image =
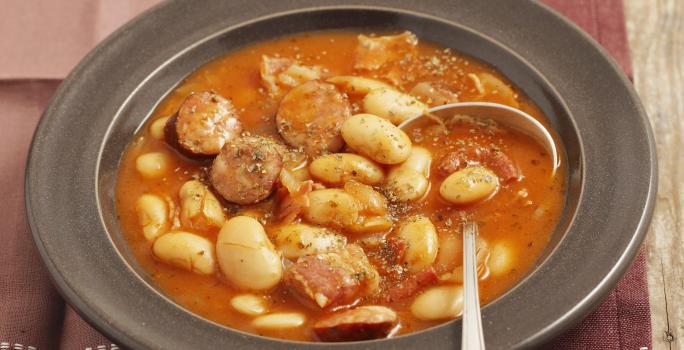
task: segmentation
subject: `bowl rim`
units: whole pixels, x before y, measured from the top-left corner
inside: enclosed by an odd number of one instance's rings
[[[63,82],[53,97],[36,130],[27,164],[25,187],[27,214],[33,237],[40,254],[60,292],[74,305],[79,314],[92,321],[99,330],[121,341],[124,345],[132,347],[142,344],[113,328],[107,320],[91,310],[89,305],[82,303],[73,286],[69,284],[62,273],[52,259],[51,254],[45,244],[45,237],[37,223],[36,206],[37,201],[43,198],[35,192],[39,185],[36,181],[39,168],[36,162],[37,154],[42,146],[40,143],[48,132],[47,121],[57,108],[57,104],[63,99],[68,90],[99,56],[112,41],[130,35],[137,24],[179,2],[179,1],[160,4],[142,14],[111,35],[85,58]],[[623,82],[642,121],[642,128],[645,132],[648,149],[646,153],[650,161],[646,198],[638,223],[629,243],[607,275],[602,279],[600,283],[562,318],[536,333],[535,337],[515,345],[522,346],[539,345],[557,333],[563,328],[575,322],[600,300],[600,296],[607,294],[622,275],[635,255],[644,236],[652,213],[657,179],[657,174],[654,139],[646,116],[627,78],[602,48],[572,23],[556,14],[544,5],[530,2],[529,6],[536,6],[555,18],[564,22],[569,28],[580,33],[599,53]],[[425,17],[434,17],[440,20],[451,22],[450,20],[423,13],[407,8],[392,8],[381,6],[355,5],[338,5],[336,6],[315,6],[303,7],[255,18],[247,22],[256,22],[268,18],[312,10],[331,9],[329,10],[344,9],[377,10],[398,12],[405,11],[410,14]],[[222,30],[227,32],[247,23],[241,22]],[[266,338],[278,343],[302,345],[298,342],[291,342]],[[583,179],[586,167],[581,168]],[[97,158],[97,170],[101,158]],[[584,190],[584,181],[582,182],[582,197]],[[318,343],[303,343],[309,346]],[[105,139],[110,134],[107,129]],[[433,328],[416,334],[431,331]],[[495,38],[490,40],[499,43]],[[181,50],[178,55],[186,50]]]

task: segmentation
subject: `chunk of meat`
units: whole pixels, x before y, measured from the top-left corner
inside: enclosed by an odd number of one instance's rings
[[[436,168],[438,175],[445,177],[467,166],[483,165],[495,172],[502,182],[507,182],[520,179],[522,175],[513,161],[505,154],[501,151],[497,149],[485,147],[471,147],[448,153],[439,160]]]
[[[375,293],[379,285],[379,276],[375,268],[371,265],[362,249],[356,245],[352,244],[338,251],[300,257],[285,273],[284,282],[293,292],[305,299],[312,301],[321,308],[353,304],[361,296]]]
[[[370,37],[362,34],[358,36],[358,44],[355,50],[355,58],[354,69],[360,69],[373,70],[378,69],[387,64],[401,61],[402,59],[413,58],[416,54],[416,47],[418,43],[418,38],[412,33],[407,31],[398,35],[383,36],[377,37]]]
[[[340,131],[343,122],[351,116],[351,106],[346,96],[338,91],[334,85],[317,81],[310,81],[294,88],[282,99],[277,113],[276,120],[278,131],[288,144],[296,148],[302,147],[307,154],[313,157],[341,150],[344,144]]]
[[[421,82],[416,84],[410,92],[410,94],[419,98],[423,102],[432,107],[452,103],[459,102],[458,95],[450,90],[435,83],[427,82]]]
[[[195,157],[210,156],[218,154],[225,143],[239,137],[243,129],[241,122],[237,119],[237,112],[230,101],[215,93],[206,91],[191,94],[184,100],[176,114],[168,120],[165,126],[165,137],[167,142],[178,149],[187,156]]]
[[[416,294],[422,289],[435,283],[439,280],[434,268],[430,267],[425,270],[413,274],[409,274],[398,280],[390,281],[390,285],[384,294],[386,302],[390,303],[406,299]]]
[[[378,270],[380,274],[384,276],[403,273],[403,268],[401,264],[406,253],[407,245],[406,241],[393,237],[388,239],[383,239],[380,245],[374,250],[369,252],[369,259]]]
[[[393,310],[383,306],[376,306],[368,305],[336,313],[329,316],[316,322],[313,328],[314,332],[321,341],[331,342],[350,341],[358,341],[383,338],[387,337],[391,331],[398,323],[398,316]]]
[[[409,273],[408,269],[402,263],[405,257],[408,244],[405,240],[399,239],[396,237],[387,238],[377,249],[369,252],[369,259],[378,270],[382,277],[382,300],[386,302],[392,302],[402,300],[410,297],[414,295],[424,288],[437,282],[438,276],[435,270],[432,266],[415,273]]]
[[[276,96],[282,93],[282,87],[292,88],[310,80],[320,79],[322,75],[321,68],[316,66],[305,66],[294,60],[289,58],[271,57],[263,54],[260,66],[260,74],[264,85],[268,90],[270,94]]]
[[[362,35],[358,35],[358,44],[355,50],[355,55],[354,68],[362,70],[372,70],[375,75],[380,76],[391,82],[396,86],[400,86],[415,79],[417,71],[411,67],[413,63],[417,58],[417,50],[418,38],[412,33],[407,31],[401,34],[397,35],[374,37]]]
[[[218,156],[214,160],[211,171],[210,178],[211,183],[218,193],[230,202],[244,205],[256,203],[266,198],[271,194],[282,167],[282,157],[278,150],[279,146],[270,138],[255,136],[243,136],[225,144]]]

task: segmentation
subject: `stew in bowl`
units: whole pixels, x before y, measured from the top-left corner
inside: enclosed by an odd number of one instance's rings
[[[413,332],[459,317],[462,310],[462,241],[459,224],[469,218],[480,225],[477,254],[481,303],[488,304],[519,282],[538,261],[558,223],[565,200],[565,164],[553,175],[554,160],[531,137],[493,122],[456,114],[442,124],[414,123],[401,130],[396,125],[432,107],[459,101],[488,101],[521,109],[548,126],[542,111],[517,87],[489,65],[458,52],[420,39],[409,31],[389,33],[323,31],[297,34],[248,45],[205,64],[180,83],[159,105],[128,146],[121,160],[116,189],[116,206],[125,236],[138,262],[169,297],[191,311],[223,325],[249,332],[278,338],[315,341],[349,341],[381,338]]]

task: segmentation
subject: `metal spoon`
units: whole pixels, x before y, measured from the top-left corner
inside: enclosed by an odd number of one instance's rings
[[[522,111],[512,107],[500,104],[487,102],[459,102],[439,106],[431,108],[426,113],[409,118],[397,126],[402,129],[418,119],[427,118],[440,122],[446,121],[455,116],[466,116],[474,119],[487,120],[491,120],[501,125],[518,130],[530,136],[543,146],[551,157],[552,163],[552,177],[554,176],[560,163],[558,152],[554,141],[552,137],[545,127],[538,121],[528,114]]]
[[[400,128],[404,128],[418,119],[427,118],[443,125],[445,121],[458,116],[465,116],[473,119],[490,120],[510,128],[518,130],[534,138],[550,154],[552,162],[552,178],[555,174],[560,163],[558,152],[554,141],[551,135],[541,123],[523,111],[501,104],[485,102],[464,102],[448,104],[431,108],[426,113],[409,118],[397,126]],[[477,267],[476,260],[476,237],[478,233],[477,223],[466,221],[463,225],[463,245],[464,303],[462,323],[462,350],[485,350],[479,300]]]
[[[476,223],[467,221],[462,224],[463,234],[463,258],[464,302],[462,322],[462,340],[461,349],[466,350],[485,350],[480,308],[478,288],[478,278],[476,258],[476,237],[478,233],[478,228]]]

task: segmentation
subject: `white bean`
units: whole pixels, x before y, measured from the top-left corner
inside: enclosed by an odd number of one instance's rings
[[[315,178],[331,185],[341,185],[350,180],[355,180],[365,184],[374,185],[381,183],[384,179],[384,173],[383,169],[372,161],[362,156],[351,153],[337,153],[322,156],[317,158],[310,164],[309,169],[311,175]]]
[[[348,232],[358,234],[367,234],[372,233],[385,232],[392,227],[393,223],[387,216],[372,216],[368,217],[363,217],[359,219],[356,223],[350,226],[344,227]]]
[[[302,256],[312,254],[323,253],[343,247],[346,243],[346,237],[325,228],[303,224],[289,224],[276,228],[272,234],[275,238],[275,243],[277,247],[283,254],[285,258],[294,260]]]
[[[357,114],[347,119],[343,124],[341,128],[341,133],[343,138],[348,145],[357,152],[381,164],[397,164],[403,162],[409,157],[411,150],[411,141],[407,135],[401,130],[388,121],[380,117],[370,114]]]
[[[421,102],[413,96],[403,93],[392,88],[379,88],[371,91],[366,95],[363,101],[363,108],[366,113],[373,114],[388,120],[395,125],[402,123],[406,119],[420,115],[427,111],[428,106]]]
[[[463,289],[459,286],[437,286],[429,289],[415,298],[410,308],[413,315],[417,318],[423,320],[437,320],[457,317],[462,313],[463,307]]]
[[[365,95],[363,102],[364,112],[373,114],[388,120],[394,124],[399,124],[408,118],[422,114],[427,111],[428,106],[423,103],[413,96],[399,91],[388,84],[378,80],[353,76],[339,76],[328,79],[327,81],[336,85],[348,94],[353,95]]]
[[[251,316],[255,316],[263,314],[267,311],[267,306],[265,301],[262,297],[251,294],[242,294],[233,297],[230,301],[231,306],[238,311],[243,314]]]
[[[165,137],[164,131],[166,123],[170,117],[166,116],[168,117],[163,117],[156,120],[152,122],[149,128],[150,135],[155,139],[159,140],[163,140]]]
[[[136,160],[136,168],[143,177],[151,179],[159,178],[165,175],[170,169],[171,165],[171,161],[165,153],[159,152],[150,152],[139,156]]]
[[[142,227],[144,237],[149,241],[153,241],[159,236],[167,231],[170,226],[168,203],[158,196],[150,194],[144,194],[136,201],[136,209],[139,221],[139,223]]]
[[[429,173],[432,157],[430,153],[427,149],[420,147],[412,147],[409,157],[402,163],[393,167],[388,174],[386,183],[389,191],[393,195],[394,199],[403,202],[408,202],[417,200],[423,197],[427,191],[430,184],[428,180]]]
[[[439,243],[439,248],[434,265],[437,272],[450,276],[454,270],[462,265],[462,241],[459,235],[457,235],[452,232],[444,233],[444,232],[438,235]]]
[[[373,90],[386,88],[393,89],[390,85],[381,81],[373,79],[355,76],[337,76],[328,79],[327,82],[334,84],[348,94],[353,95],[363,95],[367,94]]]
[[[218,235],[216,248],[219,267],[228,280],[238,288],[256,290],[270,289],[280,282],[283,274],[281,257],[268,238],[263,227],[256,219],[246,216],[237,216],[227,221],[221,229]]]
[[[387,186],[388,191],[391,195],[390,199],[394,201],[405,202],[415,201],[422,198],[428,190],[430,184],[427,178],[420,173],[408,168],[398,168],[391,171],[387,178]]]
[[[199,181],[195,180],[190,180],[183,184],[179,191],[179,195],[181,202],[181,206],[180,219],[183,225],[195,229],[202,230],[206,230],[213,227],[220,228],[226,220],[221,204],[208,187]]]
[[[426,177],[430,176],[429,175],[430,167],[432,160],[432,156],[430,152],[426,148],[415,146],[411,148],[411,152],[409,156],[404,162],[397,166],[398,167],[406,168],[411,169],[421,174]]]
[[[494,243],[491,248],[491,253],[489,261],[489,269],[490,273],[494,276],[501,276],[509,272],[513,269],[515,257],[515,253],[511,247],[507,242],[500,241]]]
[[[476,263],[478,278],[482,280],[486,279],[489,275],[489,269],[490,249],[486,240],[481,237],[477,237],[476,244]],[[463,267],[461,263],[462,261],[462,251],[460,251],[461,256],[457,259],[458,266],[450,272],[443,274],[438,278],[442,281],[448,281],[463,284]],[[442,241],[440,241],[440,249],[442,246]]]
[[[470,204],[481,201],[490,197],[499,189],[499,181],[497,175],[487,168],[480,166],[467,167],[449,175],[442,183],[440,187],[440,195],[446,200],[453,204],[462,205]]]
[[[386,215],[388,210],[387,200],[384,195],[381,194],[375,190],[370,186],[354,181],[349,181],[344,184],[344,190],[358,200],[362,208],[362,213],[373,215]]]
[[[252,321],[252,325],[258,328],[274,330],[296,328],[304,324],[306,317],[300,313],[288,312],[284,312],[280,313],[274,313],[257,317]]]
[[[212,242],[205,238],[188,232],[177,231],[164,234],[155,241],[152,247],[154,255],[161,260],[169,264],[200,274],[209,275],[215,272],[216,266],[214,256],[214,250]]]
[[[340,189],[323,189],[310,192],[308,195],[309,201],[309,207],[305,209],[304,214],[305,219],[312,223],[322,225],[329,225],[339,227],[344,227],[354,224],[359,216],[360,204],[352,195]]]
[[[420,215],[408,218],[402,225],[397,233],[397,237],[405,241],[407,245],[405,256],[405,261],[410,272],[418,272],[432,265],[436,259],[439,248],[439,243],[435,227],[428,217]]]

